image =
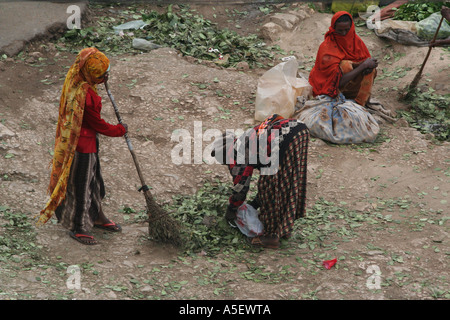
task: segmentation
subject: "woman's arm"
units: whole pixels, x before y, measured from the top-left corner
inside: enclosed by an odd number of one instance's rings
[[[360,74],[362,73],[367,74],[372,70],[378,66],[378,64],[377,60],[372,58],[367,58],[364,62],[360,64],[350,72],[343,74],[339,82],[339,88],[340,90],[344,89],[347,84],[354,79]]]
[[[101,134],[112,137],[120,137],[124,135],[127,131],[127,124],[120,124],[114,125],[107,122],[101,117],[101,108],[102,110],[101,98],[88,92],[86,102],[83,119],[92,129]]]

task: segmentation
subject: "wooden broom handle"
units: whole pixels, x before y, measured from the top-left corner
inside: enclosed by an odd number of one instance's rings
[[[148,191],[149,189],[145,182],[138,161],[130,140],[128,136],[128,133],[125,133],[124,137],[128,146],[128,148],[132,156],[138,175],[141,182],[142,186],[139,190]],[[107,82],[104,83],[108,95],[112,103],[117,118],[120,124],[123,124],[118,108],[115,102],[114,98],[111,93]]]

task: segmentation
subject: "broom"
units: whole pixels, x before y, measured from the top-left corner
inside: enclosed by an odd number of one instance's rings
[[[405,94],[403,94],[403,99],[407,99],[416,87],[422,75],[423,70],[426,63],[430,55],[432,49],[431,45],[429,48],[426,56],[419,71],[411,83],[407,88]],[[434,35],[432,42],[434,42],[436,39],[441,26],[444,19],[443,15]]]
[[[181,235],[181,226],[179,222],[175,220],[164,210],[157,204],[152,195],[149,188],[146,184],[143,177],[137,158],[127,133],[124,134],[125,139],[137,170],[138,175],[142,185],[142,187],[138,190],[143,192],[145,197],[147,208],[147,214],[149,218],[149,226],[148,228],[150,237],[157,241],[168,243],[177,246],[181,246],[183,242]],[[113,105],[118,120],[122,125],[122,119],[119,113],[118,108],[106,82],[105,83],[105,87],[108,95]]]

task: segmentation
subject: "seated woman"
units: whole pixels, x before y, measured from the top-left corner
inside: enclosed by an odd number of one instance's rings
[[[254,169],[260,170],[257,197],[249,203],[259,211],[259,219],[264,227],[264,235],[249,238],[251,245],[275,249],[280,246],[280,238],[288,238],[291,234],[295,219],[304,216],[305,211],[307,162],[307,156],[309,137],[308,127],[296,119],[286,119],[278,115],[272,115],[255,127],[250,129],[238,138],[232,134],[224,135],[223,139],[216,140],[214,149],[212,153],[219,163],[227,165],[233,180],[233,188],[225,218],[232,224],[236,221],[238,209],[246,199]]]
[[[355,27],[351,15],[344,11],[339,11],[332,18],[330,28],[325,35],[325,39],[319,48],[315,64],[309,75],[309,82],[312,87],[314,96],[319,99],[315,101],[308,101],[299,112],[298,119],[305,123],[313,136],[338,144],[345,144],[371,142],[375,140],[379,130],[378,124],[371,114],[366,111],[364,107],[370,98],[373,81],[376,74],[377,60],[371,58],[368,49],[360,38],[355,32]]]
[[[341,92],[347,99],[353,99],[359,104],[364,106],[369,99],[374,78],[376,74],[377,60],[372,58],[366,46],[359,36],[355,33],[355,27],[351,15],[344,11],[340,11],[333,16],[329,30],[325,35],[325,39],[320,46],[318,52],[315,64],[309,76],[309,81],[313,89],[313,96],[323,95],[327,95],[334,98]]]

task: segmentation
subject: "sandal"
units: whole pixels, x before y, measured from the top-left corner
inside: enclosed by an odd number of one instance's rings
[[[68,233],[72,238],[78,241],[83,244],[88,245],[94,245],[98,243],[94,238],[92,235],[80,233],[76,233],[72,231]]]
[[[249,243],[254,246],[257,247],[261,247],[273,249],[277,249],[280,247],[280,243],[277,237],[257,236],[252,238],[248,238]]]
[[[122,229],[120,225],[115,223],[111,221],[110,222],[103,224],[94,224],[94,227],[108,231],[113,232],[118,232],[122,231]]]

